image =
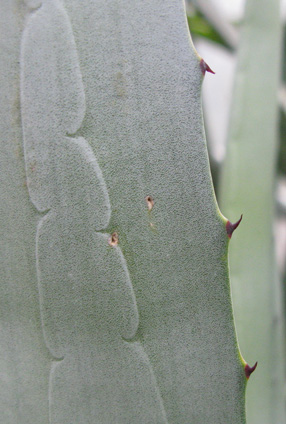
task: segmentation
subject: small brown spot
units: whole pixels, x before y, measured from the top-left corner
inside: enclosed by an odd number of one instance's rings
[[[244,368],[245,372],[246,378],[249,379],[250,375],[254,372],[257,366],[258,362],[256,362],[253,367],[250,367],[247,363],[245,366],[245,370]]]
[[[205,72],[209,72],[213,74],[215,74],[215,73],[203,59],[201,59],[200,62],[200,68],[203,75],[204,77],[205,73]]]
[[[147,204],[148,210],[151,211],[154,205],[154,200],[151,196],[147,196],[146,195],[145,200]]]
[[[119,241],[118,233],[116,232],[114,232],[108,239],[108,241],[109,245],[113,247],[117,245]]]

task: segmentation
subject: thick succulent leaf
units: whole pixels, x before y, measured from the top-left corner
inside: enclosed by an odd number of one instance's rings
[[[240,47],[230,127],[228,151],[224,166],[220,190],[220,204],[223,212],[233,219],[243,213],[243,222],[230,249],[231,279],[238,336],[243,355],[252,363],[258,361],[258,369],[247,389],[247,423],[254,424],[285,423],[285,419],[283,345],[284,338],[282,329],[283,317],[281,310],[282,299],[274,257],[273,234],[274,203],[273,192],[278,147],[277,142],[277,92],[279,77],[281,29],[279,19],[279,1],[265,1],[248,0]]]
[[[35,241],[38,216],[28,196],[23,155],[23,147],[19,105],[19,56],[24,16],[23,6],[19,7],[19,1],[0,1],[0,43],[1,47],[0,64],[0,101],[1,105],[0,158],[0,264],[0,331],[1,335],[0,350],[0,422],[4,424],[15,424],[48,423],[48,391],[51,357],[44,343],[41,325],[37,280],[35,268]]]
[[[191,43],[182,0],[157,0],[152,2],[71,0],[28,1],[19,14],[13,1],[5,19],[17,35],[8,40],[13,59],[0,65],[6,73],[2,148],[5,156],[1,194],[6,207],[1,226],[5,251],[3,266],[3,323],[3,369],[17,365],[21,370],[6,377],[9,383],[4,406],[5,422],[68,424],[141,424],[206,424],[245,424],[244,400],[245,374],[237,345],[233,322],[228,275],[226,221],[218,211],[210,176],[201,112],[201,86],[204,68]],[[14,145],[21,151],[25,153],[15,158]]]

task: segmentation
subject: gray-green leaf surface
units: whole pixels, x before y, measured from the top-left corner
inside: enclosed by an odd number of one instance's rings
[[[2,302],[11,304],[13,312],[8,324],[16,334],[19,327],[31,336],[23,344],[26,351],[40,352],[35,359],[31,353],[26,375],[21,350],[4,325],[2,337],[10,342],[2,346],[6,358],[12,350],[20,358],[21,374],[13,373],[6,378],[13,381],[5,397],[4,412],[11,422],[66,424],[155,424],[206,424],[245,423],[244,402],[245,377],[234,330],[228,276],[226,220],[219,213],[213,193],[201,114],[201,82],[200,59],[194,50],[189,36],[183,3],[179,0],[144,2],[125,0],[120,2],[108,1],[45,0],[41,2],[27,1],[17,28],[24,27],[11,44],[14,62],[10,65],[15,75],[7,77],[5,84],[9,101],[14,94],[20,102],[14,110],[4,110],[16,134],[16,144],[24,153],[16,164],[22,174],[15,183],[11,131],[3,138],[2,148],[8,151],[1,193],[7,205],[3,237],[9,262],[3,264],[3,278],[7,286]],[[18,234],[12,225],[13,213],[22,232],[25,228],[23,249],[29,260],[23,274],[24,285],[8,269],[14,255],[18,268],[24,260],[20,250],[15,249]],[[16,304],[29,283],[34,295],[21,307],[28,318],[26,325],[17,314]],[[43,388],[40,401],[34,400],[33,391],[21,396],[33,379]],[[32,341],[30,317],[35,308],[37,333]],[[15,19],[16,5],[7,12],[7,21],[11,26]],[[12,84],[20,84],[20,93],[11,91]],[[46,373],[38,372],[37,360]],[[36,335],[42,345],[37,348]],[[24,165],[27,179],[24,186]],[[21,112],[22,134],[19,120]],[[20,57],[19,67],[15,58]],[[33,274],[32,284],[28,275]]]
[[[248,0],[241,38],[230,126],[228,150],[222,176],[220,190],[220,204],[222,211],[232,219],[236,219],[243,212],[243,220],[240,229],[236,234],[230,249],[231,280],[238,337],[242,353],[252,364],[258,360],[258,368],[247,389],[246,406],[248,424],[281,424],[285,422],[285,400],[284,387],[285,381],[284,364],[285,360],[282,303],[282,294],[274,256],[273,233],[275,173],[278,147],[277,142],[278,111],[277,94],[281,49],[281,31],[279,11],[279,1],[265,1]]]

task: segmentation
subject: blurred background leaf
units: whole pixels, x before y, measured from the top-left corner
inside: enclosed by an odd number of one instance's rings
[[[263,423],[285,423],[285,336],[284,287],[280,283],[285,277],[286,239],[286,186],[285,182],[286,154],[285,47],[285,29],[283,43],[281,22],[285,13],[281,15],[280,2],[247,1],[245,14],[230,14],[231,4],[239,2],[224,2],[217,0],[187,2],[187,14],[201,17],[193,24],[192,19],[188,19],[190,27],[196,32],[195,44],[199,52],[216,73],[215,77],[205,79],[203,91],[203,104],[209,152],[215,188],[219,195],[221,211],[234,221],[244,212],[243,221],[230,246],[230,270],[234,306],[239,342],[246,360],[252,362],[258,359],[259,367],[246,392],[248,424]],[[229,43],[224,30],[219,30],[220,25],[241,32],[240,44]],[[207,20],[211,29],[203,21]],[[239,27],[232,22],[240,22]]]

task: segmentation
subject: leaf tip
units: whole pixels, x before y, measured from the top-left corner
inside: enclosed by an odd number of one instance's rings
[[[251,367],[247,364],[246,364],[244,369],[246,378],[249,379],[250,375],[254,372],[257,366],[258,362],[257,361],[254,365],[254,366]]]
[[[200,63],[200,68],[203,75],[204,77],[205,73],[205,72],[209,72],[213,74],[215,74],[215,73],[204,60],[204,59],[201,58]]]
[[[226,224],[226,231],[229,238],[229,240],[232,236],[233,231],[238,227],[242,219],[243,215],[242,214],[240,218],[237,222],[233,223],[232,223],[228,220]]]

